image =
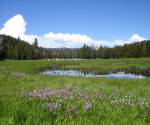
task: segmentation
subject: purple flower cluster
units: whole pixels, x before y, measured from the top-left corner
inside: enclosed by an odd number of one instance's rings
[[[90,110],[92,108],[92,104],[90,103],[85,103],[84,106],[85,111],[86,110]]]
[[[45,98],[54,96],[55,97],[59,98],[63,97],[61,98],[66,98],[70,96],[70,90],[68,89],[62,89],[56,90],[48,89],[45,89],[41,90],[35,90],[32,92],[26,92],[21,94],[22,96],[26,96],[37,97],[45,99]]]
[[[49,103],[48,104],[48,108],[50,111],[54,111],[59,108],[58,107],[63,109],[61,104],[62,104],[64,100],[62,99],[68,100],[72,102],[75,100],[76,101],[80,101],[83,105],[82,109],[84,109],[84,111],[88,111],[88,110],[92,109],[93,105],[92,106],[93,99],[99,101],[98,99],[100,99],[102,101],[109,101],[112,105],[113,106],[127,106],[131,108],[132,108],[138,105],[141,109],[145,109],[144,108],[149,106],[149,100],[147,100],[144,98],[142,98],[138,100],[135,97],[136,93],[135,95],[133,92],[126,93],[123,91],[117,90],[116,92],[114,91],[111,93],[105,93],[102,90],[95,93],[90,93],[86,94],[80,91],[78,87],[77,89],[70,88],[64,87],[66,88],[63,88],[55,90],[47,88],[45,89],[39,90],[35,90],[31,92],[22,93],[21,95],[24,96],[31,97],[35,97],[43,99],[47,102],[54,98],[50,98],[53,97],[54,97],[56,103],[53,102]],[[69,107],[65,109],[70,113],[76,114],[78,105],[74,106],[70,106],[69,104],[65,104],[66,107],[66,105]]]
[[[48,103],[48,108],[50,111],[54,111],[57,110],[58,106],[58,104],[56,103]]]
[[[12,74],[11,72],[12,76],[17,77],[24,77],[25,75],[25,73],[19,72],[12,72]]]

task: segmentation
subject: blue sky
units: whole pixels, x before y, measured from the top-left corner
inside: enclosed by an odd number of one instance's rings
[[[0,3],[1,7],[0,8],[0,29],[4,28],[4,24],[11,18],[19,13],[23,18],[26,23],[25,34],[34,35],[41,37],[50,32],[54,33],[55,35],[59,33],[66,34],[66,33],[71,34],[78,34],[85,35],[96,41],[113,41],[117,40],[124,41],[128,41],[133,34],[146,39],[149,39],[150,31],[149,29],[150,25],[150,0],[1,0]],[[59,42],[59,40],[55,40],[55,42]],[[44,40],[42,38],[41,42]],[[62,45],[63,47],[63,42]]]

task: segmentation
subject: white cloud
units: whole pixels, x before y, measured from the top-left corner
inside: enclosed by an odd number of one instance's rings
[[[31,44],[32,44],[35,38],[39,39],[40,37],[37,35],[28,35],[24,34],[20,36],[21,39],[26,41]],[[39,42],[40,42],[40,41],[39,40]]]
[[[26,30],[26,24],[27,24],[24,19],[22,15],[19,14],[11,18],[7,21],[6,22],[4,25],[4,26],[0,31],[1,34],[4,34],[9,35],[15,37],[21,36],[24,35],[24,34]]]
[[[44,41],[49,41],[54,43],[54,42],[58,43],[62,46],[69,47],[73,46],[77,46],[79,47],[81,46],[85,43],[86,44],[92,43],[93,41],[94,40],[86,35],[77,34],[61,33],[54,33],[50,32],[50,33],[44,35],[43,38],[46,40]]]
[[[132,35],[130,39],[128,40],[131,41],[136,42],[134,41],[138,42],[136,41],[142,41],[146,39],[142,37],[137,34],[133,34],[135,35]]]
[[[146,39],[142,37],[136,34],[135,34],[129,38],[129,39],[125,41],[126,40],[116,40],[109,42],[111,41],[101,40],[95,40],[92,38],[86,35],[79,34],[61,33],[56,33],[50,32],[46,34],[41,35],[43,36],[33,35],[32,34],[30,35],[26,34],[26,24],[27,24],[22,15],[19,14],[9,19],[4,25],[2,29],[0,29],[0,34],[4,34],[12,36],[16,38],[18,38],[18,36],[23,40],[24,40],[32,44],[34,40],[34,38],[38,38],[38,42],[39,46],[48,48],[61,47],[71,47],[69,48],[76,47],[81,47],[84,43],[88,45],[92,45],[92,42],[94,46],[101,46],[99,45],[107,46],[111,47],[117,45],[122,45],[126,43],[131,43],[135,41],[141,41]]]
[[[32,43],[34,40],[34,38],[40,38],[36,35],[27,35],[26,32],[26,24],[27,24],[22,15],[18,14],[17,15],[11,18],[7,21],[6,22],[4,25],[2,29],[0,29],[0,34],[3,34],[12,36],[16,38],[20,37],[22,39],[29,42],[30,43]]]

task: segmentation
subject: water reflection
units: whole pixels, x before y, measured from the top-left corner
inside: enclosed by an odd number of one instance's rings
[[[129,79],[133,79],[135,78],[142,79],[147,77],[141,75],[129,74],[131,73],[126,74],[123,72],[113,73],[104,75],[100,75],[95,72],[85,72],[77,70],[46,70],[48,71],[44,71],[40,74],[46,75],[61,76],[75,76],[90,77],[96,77],[111,78],[122,78],[127,79],[125,78]]]

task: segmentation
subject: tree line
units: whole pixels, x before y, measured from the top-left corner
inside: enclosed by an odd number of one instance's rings
[[[35,38],[35,39],[32,45],[24,41],[19,38],[17,39],[10,36],[2,35],[0,35],[0,59],[9,59],[28,60],[34,59],[53,58],[63,58],[68,59],[72,58],[91,59],[102,58],[106,59],[113,58],[131,58],[146,57],[150,57],[150,40],[140,41],[142,42],[137,42],[130,44],[126,44],[122,46],[116,46],[112,48],[105,46],[106,47],[101,46],[98,48],[92,47],[94,46],[89,46],[84,44],[81,48],[46,48],[38,47],[38,39]]]
[[[94,58],[92,59],[98,58],[102,58],[106,59],[113,58],[133,58],[146,57],[150,57],[150,40],[145,40],[145,41],[130,43],[132,44],[126,44],[122,46],[118,46],[112,47],[114,48],[100,46],[98,49],[92,48],[94,47],[90,47],[86,45],[84,45],[81,49],[81,58],[88,59]]]

